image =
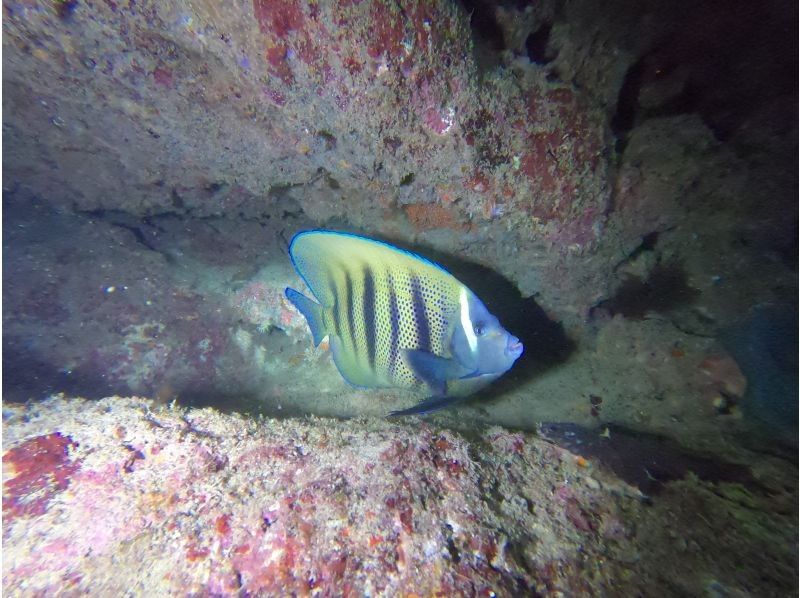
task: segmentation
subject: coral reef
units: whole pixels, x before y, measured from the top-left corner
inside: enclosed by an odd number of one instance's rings
[[[119,396],[95,402],[54,396],[41,404],[4,408],[3,592],[10,595],[67,591],[100,594],[232,594],[511,595],[522,593],[553,595],[593,593],[640,594],[658,586],[662,595],[698,594],[717,586],[729,593],[750,592],[766,595],[790,591],[797,581],[791,570],[793,531],[785,523],[792,518],[797,493],[692,480],[669,483],[649,507],[638,491],[595,463],[533,436],[490,427],[473,433],[473,439],[425,424],[399,425],[377,420],[251,420],[210,410],[187,410]]]
[[[123,210],[136,216],[169,213],[194,216],[227,215],[262,219],[269,203],[298,203],[314,222],[343,218],[352,226],[410,240],[440,230],[470,235],[469,256],[488,258],[512,277],[520,274],[488,251],[492,235],[507,234],[523,253],[533,250],[523,239],[543,238],[548,256],[596,248],[610,202],[607,149],[610,139],[606,115],[576,85],[547,79],[545,69],[523,68],[480,72],[472,55],[467,11],[448,2],[409,2],[402,10],[382,2],[303,4],[262,0],[219,8],[215,4],[74,5],[66,16],[47,5],[8,6],[5,22],[7,109],[21,118],[7,120],[7,142],[17,149],[5,163],[11,187],[81,210]],[[452,249],[456,237],[433,236],[432,241],[442,249]],[[87,103],[102,111],[87,119]],[[135,202],[126,192],[137,188]]]
[[[709,357],[728,358],[714,338],[754,305],[794,301],[797,291],[794,162],[790,126],[774,126],[787,92],[779,77],[746,92],[749,114],[736,103],[722,135],[708,95],[689,102],[687,88],[710,71],[710,61],[685,55],[703,39],[691,16],[633,7],[614,12],[581,1],[560,12],[553,2],[514,6],[483,4],[471,13],[449,2],[410,2],[401,10],[377,0],[355,3],[294,3],[260,0],[250,3],[67,3],[62,11],[46,2],[4,4],[4,144],[4,239],[16,249],[3,254],[9,281],[4,290],[4,391],[20,402],[61,390],[92,397],[137,393],[192,405],[243,401],[248,411],[314,413],[318,415],[380,414],[403,404],[403,397],[355,392],[340,383],[325,354],[310,348],[304,322],[282,298],[282,287],[298,284],[285,255],[289,238],[298,229],[325,226],[379,236],[442,261],[469,284],[528,348],[506,386],[496,387],[493,400],[457,415],[532,428],[541,419],[589,424],[607,421],[674,437],[688,445],[725,454],[748,423],[738,400],[722,397],[697,368]],[[780,6],[752,9],[763,13],[757,33],[780,17]],[[735,69],[746,69],[750,58],[726,46]],[[745,92],[724,80],[732,103]],[[586,403],[590,394],[603,397],[602,412]],[[765,37],[759,55],[782,41]],[[739,39],[743,26],[725,21]],[[561,325],[561,338],[543,331]]]
[[[324,1],[243,1],[3,1],[3,206],[4,588],[8,594],[90,593],[295,594],[634,595],[784,595],[796,591],[796,429],[785,424],[796,411],[796,343],[784,342],[785,318],[747,319],[797,300],[797,164],[796,6],[782,1],[664,2]],[[526,349],[514,368],[486,392],[425,420],[395,423],[374,420],[415,400],[398,391],[351,389],[336,372],[325,343],[314,349],[302,317],[284,300],[283,287],[302,288],[286,253],[294,232],[319,226],[387,240],[442,263],[479,295]],[[628,482],[644,487],[660,475],[651,505]],[[58,392],[99,402],[52,398]],[[751,351],[752,338],[771,350]]]

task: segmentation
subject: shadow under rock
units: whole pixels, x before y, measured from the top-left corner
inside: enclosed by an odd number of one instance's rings
[[[115,395],[127,396],[134,394],[126,384],[110,382],[104,372],[84,366],[69,370],[61,368],[41,357],[36,351],[25,346],[24,340],[4,338],[2,361],[3,370],[2,383],[3,398],[8,401],[23,403],[31,400],[36,401],[45,399],[55,393],[59,393],[91,399],[98,399]]]
[[[255,394],[244,392],[226,392],[218,389],[201,386],[186,385],[176,389],[175,402],[183,407],[200,409],[208,407],[227,414],[236,413],[249,416],[256,416],[260,414],[265,414],[263,405]]]
[[[553,443],[585,457],[598,461],[622,479],[635,486],[646,496],[658,494],[667,482],[683,479],[691,472],[703,481],[738,483],[750,489],[766,492],[747,466],[689,452],[671,439],[657,435],[637,431],[613,424],[604,424],[605,434],[601,434],[599,429],[586,427],[571,423],[543,423],[539,429],[539,435]]]
[[[15,339],[4,339],[2,360],[3,368],[2,387],[3,399],[15,403],[21,403],[42,401],[57,393],[93,400],[114,396],[145,395],[157,403],[165,404],[174,400],[180,407],[199,408],[211,407],[223,413],[238,413],[249,416],[263,415],[275,418],[282,418],[306,415],[289,407],[278,408],[266,403],[255,394],[244,391],[226,391],[211,385],[168,383],[163,379],[144,393],[135,391],[123,383],[110,381],[103,369],[85,364],[68,371],[61,369]]]
[[[645,280],[632,276],[626,278],[619,287],[613,297],[599,302],[590,311],[590,316],[594,318],[600,310],[612,315],[621,314],[629,319],[643,319],[652,311],[664,314],[680,307],[692,305],[700,295],[699,291],[689,286],[687,273],[682,264],[675,262],[659,263],[654,267]]]

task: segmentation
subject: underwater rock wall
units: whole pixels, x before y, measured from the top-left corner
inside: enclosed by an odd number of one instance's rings
[[[726,380],[705,380],[704,363],[727,359],[713,339],[754,305],[796,302],[796,86],[785,87],[786,5],[734,2],[721,20],[709,19],[710,5],[584,2],[523,4],[386,2],[304,3],[258,0],[252,2],[4,2],[4,240],[14,251],[4,252],[4,384],[20,401],[62,390],[92,397],[140,392],[165,403],[175,398],[197,405],[253,398],[253,409],[339,415],[386,413],[390,400],[380,392],[355,401],[323,352],[312,349],[304,322],[282,297],[282,287],[298,282],[284,251],[294,231],[315,226],[352,230],[394,241],[450,266],[448,258],[478,265],[469,283],[527,348],[522,360],[506,378],[513,392],[486,406],[493,421],[528,426],[543,418],[598,423],[608,420],[710,444],[739,424],[741,395],[719,396]],[[602,412],[589,401],[602,396]]]
[[[785,91],[774,44],[758,43],[753,57],[725,46],[717,48],[733,72],[740,75],[757,58],[772,62],[763,89],[720,76],[712,95],[706,78],[696,102],[682,101],[718,63],[702,57],[703,44],[718,43],[695,28],[692,13],[678,14],[657,3],[599,9],[590,2],[512,7],[477,3],[471,10],[449,2],[389,4],[380,1],[322,4],[258,0],[220,5],[212,2],[4,2],[4,168],[6,192],[35,197],[84,214],[120,209],[134,216],[220,217],[255,220],[285,236],[309,223],[362,231],[459,256],[489,266],[512,280],[525,296],[535,294],[552,315],[574,327],[619,284],[614,267],[640,245],[643,236],[674,229],[670,211],[713,202],[693,189],[698,175],[680,172],[696,155],[681,155],[675,173],[658,174],[664,193],[648,185],[646,163],[622,150],[647,119],[701,112],[707,137],[724,134],[749,148],[768,148],[785,157],[786,141],[776,139]],[[750,11],[736,3],[737,20],[724,20],[729,38],[742,39],[749,19],[758,19],[761,37],[783,17],[776,5]],[[704,99],[708,93],[738,118],[721,133]],[[714,177],[746,172],[749,166],[732,157],[714,165]],[[743,116],[718,99],[729,93],[752,111]],[[669,146],[686,125],[679,119],[659,142]],[[785,204],[774,197],[766,211],[771,220]],[[701,159],[697,173],[709,172]]]
[[[762,464],[759,485],[713,484],[690,478],[669,485],[651,506],[637,490],[586,459],[535,437],[494,427],[468,437],[426,425],[401,425],[375,420],[253,420],[206,410],[167,408],[142,399],[115,397],[98,402],[59,397],[34,405],[3,408],[3,590],[8,596],[58,592],[102,594],[327,595],[512,595],[645,594],[657,587],[660,595],[731,594],[784,595],[796,588],[794,534],[791,522],[797,504],[796,490],[781,490],[779,471]]]
[[[488,264],[518,281],[526,293],[552,294],[548,285],[537,285],[527,270],[535,262],[539,278],[560,267],[560,256],[595,249],[602,235],[610,198],[608,109],[572,84],[549,76],[548,69],[525,60],[507,69],[478,69],[466,10],[450,2],[408,3],[401,8],[380,2],[313,4],[260,0],[251,3],[161,2],[129,4],[106,2],[4,4],[6,145],[11,150],[5,164],[6,188],[25,191],[76,211],[122,210],[138,216],[162,214],[264,218],[276,210],[301,213],[316,223],[334,223],[388,237],[415,241]],[[583,299],[560,307],[565,314],[587,307],[581,284],[568,288]],[[592,294],[602,293],[605,272],[600,271]],[[528,10],[528,28],[543,18]]]
[[[736,349],[761,334],[742,319],[768,305],[778,329],[797,299],[797,164],[796,5],[786,2],[615,2],[350,1],[336,2],[246,1],[3,1],[3,440],[3,590],[9,594],[50,593],[347,594],[576,595],[785,595],[797,592],[797,436],[773,431],[796,406],[796,343],[782,343],[767,364]],[[414,400],[397,392],[353,390],[339,377],[324,346],[314,349],[303,318],[284,300],[283,289],[299,283],[286,252],[295,231],[319,226],[365,233],[420,252],[454,270],[526,346],[519,363],[484,395],[421,422],[379,419]],[[652,503],[616,475],[661,488]],[[491,426],[533,430],[544,420],[551,441]],[[257,419],[255,414],[332,417]]]

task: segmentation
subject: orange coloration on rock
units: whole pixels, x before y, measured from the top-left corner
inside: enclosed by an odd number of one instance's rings
[[[205,558],[209,556],[210,552],[208,548],[198,548],[194,546],[189,546],[191,547],[187,548],[186,555],[187,560],[192,561],[196,561]]]
[[[303,26],[304,20],[301,4],[286,0],[253,0],[254,13],[262,34],[273,34],[279,37],[284,37],[291,31],[298,30]]]
[[[452,209],[442,206],[434,204],[410,204],[405,207],[406,215],[414,227],[419,230],[426,230],[444,228],[456,230],[465,230],[465,224],[460,220]]]
[[[456,201],[457,197],[449,188],[441,188],[439,191],[439,199],[445,204],[451,204]]]
[[[294,76],[286,59],[288,47],[284,42],[269,46],[265,51],[265,57],[270,66],[270,73],[274,76],[280,79],[286,84],[291,84],[294,80]]]
[[[489,178],[485,174],[478,172],[467,180],[466,187],[471,190],[478,192],[484,192],[490,189],[491,184]]]
[[[405,28],[400,15],[387,11],[385,6],[375,3],[370,10],[373,23],[372,34],[367,45],[367,52],[371,58],[377,60],[386,54],[388,58],[400,56],[403,50],[402,42],[405,34]]]
[[[450,450],[454,448],[454,445],[444,438],[440,436],[434,443],[435,447],[440,450]]]
[[[220,515],[216,520],[215,524],[216,530],[218,534],[224,536],[230,533],[230,515]]]
[[[556,152],[561,142],[559,134],[555,132],[532,134],[528,141],[529,150],[521,157],[521,171],[531,179],[540,181],[541,189],[547,193],[553,193],[558,187],[558,181],[561,177],[556,156]]]
[[[289,325],[294,321],[295,315],[291,310],[284,308],[281,312],[280,317],[280,321],[285,327]]]
[[[705,358],[699,365],[699,369],[707,375],[714,386],[726,393],[735,397],[743,397],[747,387],[747,380],[732,357],[725,355],[712,355]]]

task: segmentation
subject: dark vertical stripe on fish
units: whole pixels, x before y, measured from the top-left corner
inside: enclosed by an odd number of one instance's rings
[[[399,312],[394,280],[390,274],[388,280],[389,304],[389,315],[391,331],[390,340],[390,345],[388,359],[388,363],[390,379],[394,378],[397,365],[399,342],[400,338],[399,321]]]
[[[429,323],[427,317],[425,301],[422,290],[422,283],[418,277],[412,275],[411,280],[411,284],[412,302],[416,325],[419,344],[418,349],[422,351],[431,352],[430,332]]]
[[[375,303],[376,299],[375,292],[375,282],[373,272],[367,265],[363,270],[364,282],[364,289],[363,306],[366,344],[368,363],[370,368],[374,373],[375,369],[376,340]]]
[[[331,310],[333,322],[332,322],[334,329],[332,333],[340,337],[341,326],[338,317],[338,311],[340,304],[340,297],[335,284],[333,276],[329,276],[327,281],[330,294],[332,301]],[[331,274],[332,274],[336,266],[331,266]]]
[[[354,315],[354,311],[353,282],[349,271],[346,267],[344,271],[345,283],[345,294],[343,306],[347,311],[346,315],[348,328],[348,341],[351,348],[355,353],[357,349],[355,334]]]
[[[340,310],[340,298],[338,293],[334,289],[333,296],[333,304],[331,312],[333,321],[334,334],[340,338],[341,338],[341,326],[339,308]]]

